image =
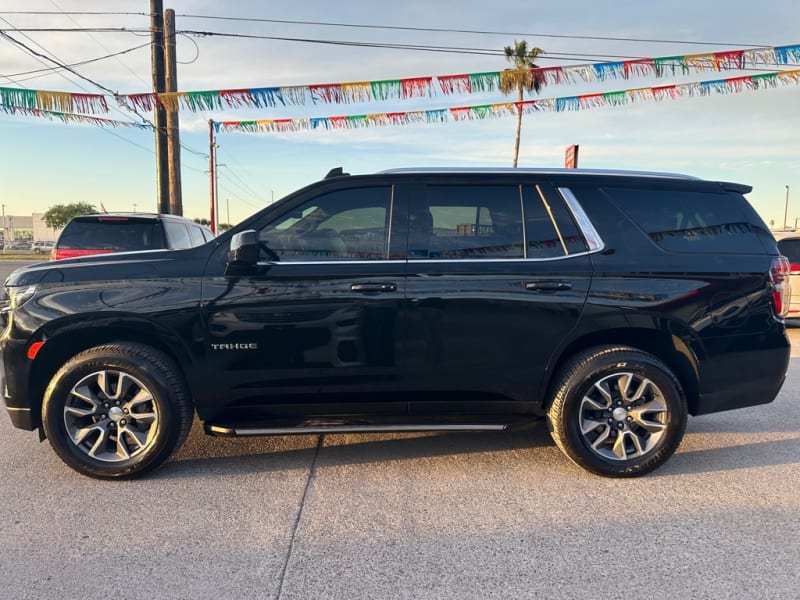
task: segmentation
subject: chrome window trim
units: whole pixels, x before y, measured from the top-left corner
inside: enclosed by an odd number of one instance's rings
[[[594,226],[570,188],[566,187],[558,187],[557,189],[564,199],[578,226],[587,242],[589,249],[588,253],[592,253],[599,252],[605,249],[605,244],[602,238]]]
[[[445,263],[510,263],[541,262],[570,259],[576,257],[585,256],[594,252],[583,252],[560,256],[537,258],[491,258],[477,259],[473,258],[453,259],[414,259],[408,260],[402,259],[380,260],[340,260],[318,261],[298,261],[276,262],[261,261],[256,264],[260,266],[318,265],[367,265],[379,263],[384,264],[408,264]]]
[[[406,264],[408,261],[404,259],[377,259],[375,260],[338,260],[316,261],[287,261],[283,262],[263,261],[256,262],[257,266],[277,266],[300,265],[323,265],[362,264],[367,265],[376,263],[387,264]]]

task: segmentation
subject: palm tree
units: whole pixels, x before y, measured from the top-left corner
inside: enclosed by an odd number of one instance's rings
[[[537,46],[529,50],[525,40],[519,42],[515,40],[513,47],[507,45],[504,50],[505,58],[515,66],[502,72],[501,79],[501,91],[506,94],[516,91],[518,92],[518,102],[522,103],[524,90],[539,92],[543,82],[542,78],[534,75],[531,70],[539,67],[532,61],[545,52]],[[514,151],[512,167],[517,167],[519,150],[522,116],[522,107],[518,103]]]

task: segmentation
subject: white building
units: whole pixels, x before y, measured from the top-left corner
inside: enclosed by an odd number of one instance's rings
[[[62,229],[52,229],[46,225],[43,219],[45,213],[32,213],[32,219],[33,241],[55,241],[60,233]]]

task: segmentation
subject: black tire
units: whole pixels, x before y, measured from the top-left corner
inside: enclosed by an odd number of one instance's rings
[[[558,447],[576,464],[595,474],[611,477],[634,477],[648,473],[663,464],[677,449],[685,432],[687,417],[687,402],[680,384],[668,367],[654,356],[631,347],[605,346],[591,349],[576,356],[561,370],[555,381],[553,400],[548,413],[551,434]]]
[[[120,342],[91,348],[73,357],[53,377],[46,390],[43,406],[43,427],[53,449],[68,466],[85,475],[101,479],[125,479],[141,476],[166,461],[183,443],[191,427],[194,409],[176,363],[161,352],[143,344]]]

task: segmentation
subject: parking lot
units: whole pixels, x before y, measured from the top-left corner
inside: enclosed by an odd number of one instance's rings
[[[793,364],[786,387],[773,405],[692,419],[683,445],[664,468],[645,478],[623,481],[595,477],[568,463],[541,426],[512,434],[312,436],[235,440],[206,438],[196,426],[178,457],[147,479],[131,482],[101,482],[80,477],[65,467],[36,435],[13,430],[5,413],[0,413],[0,504],[0,598],[498,598],[793,598],[798,586],[800,455],[800,364]]]
[[[690,419],[686,437],[676,455],[660,470],[632,481],[597,478],[570,463],[551,441],[544,424],[511,433],[296,436],[231,440],[205,437],[197,422],[184,447],[173,460],[144,480],[108,483],[85,478],[68,469],[36,434],[13,429],[4,410],[0,411],[0,598],[287,598],[796,598],[800,582],[797,565],[800,545],[800,358],[793,357],[787,382],[777,400],[769,405]],[[800,328],[789,332],[800,357]]]

